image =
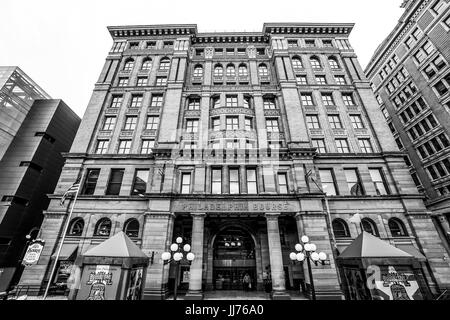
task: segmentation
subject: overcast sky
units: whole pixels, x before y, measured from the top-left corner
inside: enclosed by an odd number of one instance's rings
[[[0,65],[17,65],[54,98],[62,98],[79,116],[83,115],[113,40],[105,28],[110,25],[162,24],[197,24],[199,32],[216,31],[261,31],[264,22],[347,22],[357,24],[349,38],[364,69],[374,51],[395,26],[403,11],[400,7],[402,0],[277,0],[268,1],[230,0],[225,1],[203,0],[92,0],[88,1],[60,0],[0,0],[0,10],[3,14],[0,20]]]

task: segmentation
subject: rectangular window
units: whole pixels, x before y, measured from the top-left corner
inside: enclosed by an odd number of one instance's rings
[[[335,79],[336,84],[340,85],[344,85],[346,84],[345,77],[343,76],[338,75],[334,77]]]
[[[86,195],[93,195],[95,191],[96,185],[99,177],[100,169],[88,169],[81,194]]]
[[[222,170],[220,169],[212,169],[211,186],[211,193],[214,194],[221,194],[222,192]]]
[[[190,98],[188,104],[188,110],[200,110],[200,98]]]
[[[269,110],[276,109],[275,99],[273,98],[264,98],[263,101],[263,106],[265,110]]]
[[[312,94],[301,94],[301,101],[303,106],[312,106],[314,105],[313,101]]]
[[[323,46],[324,47],[330,48],[333,47],[332,40],[322,40]]]
[[[108,183],[106,191],[106,195],[119,195],[122,183],[124,173],[124,169],[112,169],[111,172]]]
[[[135,116],[127,116],[125,120],[124,130],[135,130],[137,122],[137,117]]]
[[[137,82],[137,86],[146,86],[147,84],[148,78],[146,77],[138,77]]]
[[[280,194],[287,194],[288,192],[288,188],[287,173],[279,173],[277,174],[278,180],[278,190]]]
[[[322,188],[325,194],[330,196],[337,195],[337,191],[335,181],[334,174],[332,169],[319,169],[319,173],[322,186]]]
[[[317,152],[320,153],[326,153],[326,149],[324,139],[312,139],[312,143],[313,147],[317,148]]]
[[[253,140],[246,140],[246,146],[245,144],[246,149],[250,150],[251,149],[255,149],[256,145],[256,142]]]
[[[97,143],[97,145],[95,153],[98,154],[105,154],[107,151],[109,144],[109,140],[98,140]]]
[[[350,93],[351,94],[342,94],[343,100],[344,100],[344,104],[347,106],[354,106],[355,104],[353,97],[354,96]]]
[[[347,139],[335,139],[338,153],[348,153],[350,152]]]
[[[369,172],[376,191],[377,195],[385,195],[389,194],[387,186],[382,169],[380,168],[376,168],[370,169],[369,167]]]
[[[364,127],[364,125],[362,121],[361,115],[350,115],[350,117],[352,124],[355,129],[363,129]]]
[[[226,130],[239,130],[239,118],[234,116],[230,116],[226,117]]]
[[[143,99],[143,96],[141,95],[133,95],[131,101],[130,108],[141,108]]]
[[[308,128],[311,129],[320,129],[320,125],[319,120],[317,115],[308,115],[306,116],[307,124]]]
[[[173,47],[173,41],[164,41],[163,46],[164,49],[169,49]]]
[[[129,154],[131,149],[131,140],[119,140],[118,154]]]
[[[188,119],[186,122],[186,131],[189,133],[196,133],[198,132],[199,120],[197,119]]]
[[[331,128],[336,129],[342,129],[342,126],[339,115],[329,115],[328,118],[328,120],[330,124]]]
[[[311,40],[313,39],[309,40],[305,40],[305,43],[306,47],[315,47],[315,40]]]
[[[212,125],[211,126],[213,131],[220,131],[220,118],[218,117],[214,117],[216,118],[212,118],[211,123]]]
[[[167,85],[167,77],[156,77],[156,86],[163,86]]]
[[[334,103],[333,98],[331,93],[323,93],[321,94],[322,96],[322,100],[324,105],[327,106],[334,106]]]
[[[247,193],[250,194],[256,194],[258,193],[257,188],[257,178],[256,169],[252,168],[253,169],[248,169],[246,170],[247,180]]]
[[[113,130],[115,126],[116,121],[116,117],[111,116],[107,116],[106,118],[105,116],[105,120],[103,125],[102,130],[109,131]]]
[[[112,97],[112,101],[110,107],[113,108],[118,108],[122,105],[123,97],[122,95],[117,95]]]
[[[188,194],[190,193],[191,185],[191,173],[182,173],[181,176],[181,194]]]
[[[324,76],[318,76],[314,77],[316,78],[316,83],[320,85],[325,85],[326,83],[326,77]]]
[[[373,153],[373,149],[371,144],[370,139],[358,139],[359,145],[362,153]]]
[[[146,44],[147,49],[155,49],[156,47],[156,41],[147,41]]]
[[[147,185],[149,174],[149,170],[145,169],[136,169],[132,188],[131,195],[144,195],[147,189]]]
[[[155,140],[151,140],[146,139],[142,140],[141,150],[141,154],[151,154],[155,144]]]
[[[159,126],[159,117],[157,116],[148,116],[147,119],[146,126],[146,130],[157,130]]]
[[[126,77],[119,77],[118,86],[121,87],[128,86],[128,81],[130,80]]]
[[[226,106],[229,107],[237,107],[238,105],[238,97],[234,95],[232,96],[227,95],[226,98]]]
[[[238,168],[234,168],[229,170],[229,182],[230,194],[239,194],[240,192],[239,170]]]
[[[150,107],[154,108],[158,108],[162,107],[163,103],[163,95],[161,94],[153,94],[151,98],[151,100]]]
[[[364,195],[364,193],[358,171],[357,169],[344,169],[344,171],[349,191],[351,195],[355,195],[357,196]]]
[[[245,117],[245,130],[248,131],[254,130],[253,129],[253,119],[250,117]]]
[[[297,74],[296,79],[297,84],[302,85],[307,85],[307,77],[303,75],[298,75]]]
[[[439,0],[433,5],[432,9],[434,13],[438,15],[444,11],[445,11],[445,2],[443,0]]]
[[[266,126],[267,132],[279,132],[279,126],[278,119],[266,119]]]
[[[226,143],[226,149],[231,150],[235,150],[239,149],[239,140],[235,139],[236,140],[227,140]]]
[[[288,43],[288,47],[290,48],[299,46],[298,45],[298,41],[296,40],[289,40],[287,41]]]

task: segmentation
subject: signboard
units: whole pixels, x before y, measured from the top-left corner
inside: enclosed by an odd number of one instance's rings
[[[121,271],[121,268],[117,266],[103,265],[85,265],[82,276],[80,289],[77,296],[77,300],[116,300],[117,289]]]
[[[141,268],[135,268],[130,271],[130,276],[128,284],[128,289],[127,293],[126,300],[140,300],[141,298],[142,291],[143,275],[143,267],[139,267]]]
[[[173,212],[200,212],[204,213],[213,212],[225,212],[238,213],[242,212],[251,213],[268,213],[272,212],[276,213],[287,212],[298,212],[300,208],[298,201],[239,201],[235,200],[231,201],[188,201],[178,200],[173,203]]]
[[[410,267],[400,266],[379,266],[381,270],[381,276],[379,279],[375,279],[375,288],[371,290],[372,295],[375,299],[384,300],[421,300],[423,299],[418,282],[414,273]]]
[[[29,245],[27,249],[24,257],[22,261],[22,264],[26,266],[30,266],[36,264],[38,262],[44,246],[44,241],[43,241],[37,240],[39,241],[34,241]]]
[[[189,283],[190,276],[190,272],[189,270],[185,270],[184,272],[183,270],[182,279],[182,283]]]

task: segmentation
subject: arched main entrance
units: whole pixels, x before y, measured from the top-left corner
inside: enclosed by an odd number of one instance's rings
[[[255,243],[250,234],[245,230],[237,226],[231,226],[224,229],[217,234],[214,241],[213,250],[213,285],[215,290],[254,290],[256,286],[257,273],[256,270]],[[243,278],[247,273],[250,277],[250,284],[249,288],[244,288]]]

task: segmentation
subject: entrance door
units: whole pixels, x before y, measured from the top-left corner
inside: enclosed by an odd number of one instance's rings
[[[236,227],[230,227],[217,234],[214,245],[213,278],[214,286],[216,290],[254,290],[256,287],[256,282],[257,276],[256,271],[255,248],[254,242],[251,236],[246,231]],[[244,277],[248,273],[249,284],[244,286]]]

